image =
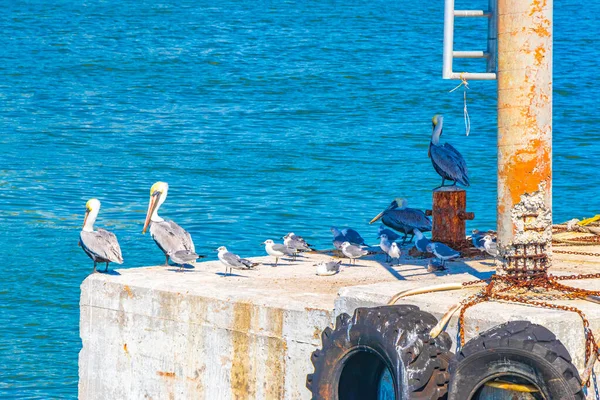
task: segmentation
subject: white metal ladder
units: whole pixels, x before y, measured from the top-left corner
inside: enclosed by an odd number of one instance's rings
[[[489,8],[487,11],[479,10],[454,10],[455,0],[445,0],[444,30],[443,51],[443,79],[491,80],[496,80],[497,31],[496,0],[489,0]],[[481,17],[488,18],[488,26],[487,51],[454,51],[454,17]],[[487,62],[486,73],[468,72],[457,73],[453,71],[453,62],[454,58],[486,58]]]

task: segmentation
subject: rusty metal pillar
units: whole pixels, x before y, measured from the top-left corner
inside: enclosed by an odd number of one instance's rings
[[[545,273],[550,264],[552,215],[551,211],[552,161],[552,0],[497,0],[498,47],[498,202],[497,200],[499,265],[506,273],[518,277],[523,277]]]
[[[466,241],[466,220],[474,220],[474,213],[466,211],[466,190],[454,186],[447,186],[438,188],[433,191],[433,205],[432,210],[426,210],[426,216],[433,216],[432,240],[446,244],[458,250],[462,250],[471,246],[471,241]]]

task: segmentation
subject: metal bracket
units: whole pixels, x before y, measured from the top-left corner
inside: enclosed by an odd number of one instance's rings
[[[445,0],[444,30],[443,51],[443,79],[491,80],[496,80],[497,31],[496,0],[489,0],[489,11],[477,10],[454,10],[455,0]],[[488,18],[488,26],[487,51],[454,51],[454,17],[481,17]],[[453,72],[453,62],[454,58],[486,58],[487,62],[486,73],[473,73],[465,72],[461,73]]]

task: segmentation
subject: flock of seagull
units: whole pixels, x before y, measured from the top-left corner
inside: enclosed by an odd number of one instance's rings
[[[407,207],[407,199],[397,198],[384,210],[371,220],[369,225],[381,219],[382,224],[378,229],[379,247],[386,255],[386,262],[397,260],[398,266],[402,255],[401,246],[414,240],[415,248],[423,253],[432,253],[438,261],[437,265],[429,265],[435,270],[444,270],[446,262],[461,256],[459,252],[442,243],[433,242],[424,236],[423,232],[432,231],[432,222],[421,210]],[[169,260],[178,265],[180,270],[204,256],[197,254],[190,234],[175,222],[161,218],[157,213],[167,197],[169,187],[166,182],[157,182],[150,188],[150,197],[142,234],[149,230],[152,238],[165,255],[165,265],[169,265]],[[86,204],[86,211],[79,243],[87,255],[93,260],[95,273],[98,263],[106,263],[106,272],[110,263],[123,264],[123,258],[117,238],[114,234],[103,229],[93,230],[101,205],[98,199],[90,199]],[[439,140],[442,133],[443,117],[437,115],[432,118],[433,130],[428,153],[435,170],[442,178],[442,185],[448,180],[469,187],[468,171],[462,155],[448,143],[440,144]],[[333,245],[340,255],[348,258],[350,264],[355,264],[357,259],[374,253],[355,229],[331,227],[333,238]],[[270,239],[264,242],[266,253],[275,258],[275,268],[283,257],[292,257],[294,261],[299,253],[316,250],[301,237],[291,232],[283,237],[283,243],[276,243]],[[216,249],[219,261],[225,266],[226,275],[231,275],[233,269],[246,270],[255,268],[258,264],[228,251],[224,245]],[[495,257],[497,253],[494,232],[490,231],[484,233],[474,230],[471,238],[474,246]],[[343,269],[342,260],[331,260],[316,264],[317,275],[334,275]]]

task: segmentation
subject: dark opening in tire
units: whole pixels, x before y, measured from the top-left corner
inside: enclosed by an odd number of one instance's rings
[[[383,358],[371,349],[367,348],[359,348],[356,352],[348,354],[348,358],[345,361],[340,373],[338,388],[338,395],[340,399],[355,400],[373,398],[380,400],[391,400],[396,399],[394,392],[394,387],[395,383],[390,371]]]
[[[451,379],[449,393],[449,400],[508,399],[514,398],[516,392],[525,393],[528,386],[533,391],[522,395],[522,399],[569,400],[585,399],[577,369],[571,362],[571,358],[567,350],[552,332],[542,326],[525,321],[512,321],[493,328],[470,340],[455,357],[450,365]]]
[[[323,348],[312,353],[311,360],[315,368],[315,373],[307,375],[307,388],[312,391],[313,399],[334,400],[347,400],[436,399],[441,398],[446,394],[449,377],[447,370],[451,340],[445,333],[434,339],[429,338],[428,332],[438,322],[431,314],[421,311],[416,306],[397,305],[371,308],[358,308],[352,318],[345,313],[337,317],[335,329],[327,328],[322,333]]]

